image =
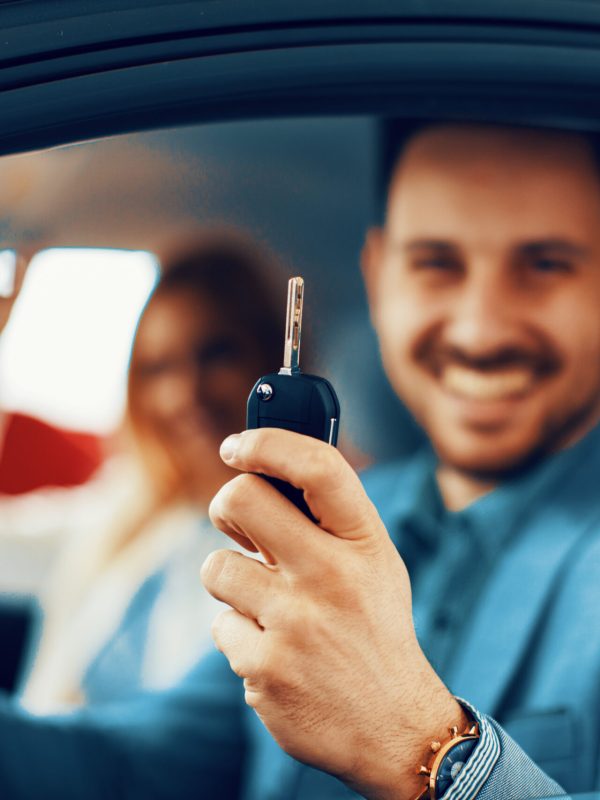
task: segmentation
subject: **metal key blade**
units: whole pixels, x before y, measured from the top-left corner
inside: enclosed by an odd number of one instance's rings
[[[288,283],[287,312],[283,367],[279,370],[279,374],[292,375],[300,372],[299,363],[304,287],[303,278],[298,276],[290,279]]]

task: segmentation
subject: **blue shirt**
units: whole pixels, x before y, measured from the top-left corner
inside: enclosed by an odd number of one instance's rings
[[[571,791],[591,790],[596,780],[600,719],[588,710],[600,707],[600,631],[597,618],[580,611],[600,608],[600,431],[598,427],[573,447],[543,461],[455,515],[444,510],[433,480],[434,462],[424,453],[409,464],[375,468],[363,480],[412,575],[418,632],[424,650],[435,663],[452,692],[460,689],[485,712],[496,709],[532,755]],[[0,784],[13,800],[43,795],[50,800],[99,800],[106,795],[173,800],[185,797],[255,800],[336,800],[353,796],[336,778],[300,764],[282,753],[252,711],[244,706],[242,684],[216,652],[200,664],[174,691],[59,719],[35,720],[9,707],[0,707]],[[530,798],[560,793],[559,787],[534,765],[498,724],[481,714],[482,738],[447,796],[451,800]],[[522,713],[518,726],[501,710],[513,708]]]
[[[415,627],[420,644],[433,667],[452,690],[453,668],[478,601],[504,549],[509,549],[517,537],[521,536],[543,507],[550,505],[582,468],[595,469],[598,465],[600,450],[600,426],[598,426],[574,446],[544,459],[481,497],[460,512],[445,509],[435,475],[437,460],[428,447],[415,455],[408,468],[399,469],[397,464],[375,468],[364,476],[364,483],[376,505],[386,507],[384,521],[406,564],[411,578]],[[479,721],[482,737],[469,762],[469,766],[447,793],[448,800],[464,800],[475,796],[492,770],[500,754],[500,743],[495,729],[470,705],[461,700]]]
[[[503,550],[510,547],[537,515],[540,509],[552,502],[582,465],[599,466],[600,430],[599,425],[576,445],[544,459],[521,474],[513,477],[458,512],[448,511],[444,506],[435,476],[437,460],[428,447],[416,454],[409,465],[399,468],[397,463],[374,468],[364,475],[364,486],[379,508],[383,492],[388,498],[384,519],[389,533],[405,562],[411,578],[415,626],[420,644],[435,670],[446,682],[451,682],[452,667],[465,633],[465,621],[470,618]],[[385,479],[386,471],[393,480]]]

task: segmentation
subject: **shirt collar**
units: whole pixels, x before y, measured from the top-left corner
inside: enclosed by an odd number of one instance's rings
[[[399,475],[389,498],[386,497],[384,521],[394,542],[402,549],[399,539],[407,535],[417,538],[428,549],[434,549],[439,539],[440,531],[440,521],[444,513],[444,507],[435,476],[436,458],[430,447],[426,445],[413,455],[408,465],[398,470]]]
[[[580,480],[582,472],[598,475],[600,471],[600,425],[597,426],[574,445],[543,459],[522,473],[508,480],[461,511],[451,512],[444,507],[435,476],[436,458],[431,448],[426,447],[415,456],[410,469],[402,472],[402,477],[390,505],[388,525],[392,538],[397,539],[401,530],[415,536],[429,549],[436,549],[442,536],[448,529],[466,529],[475,540],[486,558],[493,558],[511,535],[518,531],[530,513],[534,513],[540,503],[554,501],[558,496],[562,505],[571,505],[575,514],[582,513],[581,504],[587,502],[597,503],[597,488],[593,482]]]

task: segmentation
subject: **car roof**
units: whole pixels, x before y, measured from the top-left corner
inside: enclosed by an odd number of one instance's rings
[[[251,3],[234,0],[163,1],[157,0],[90,0],[86,2],[25,0],[0,4],[0,153],[18,152],[124,132],[196,122],[291,115],[374,114],[416,117],[447,117],[594,129],[598,126],[597,88],[600,82],[600,4],[595,0],[487,0],[405,0],[399,3],[388,0],[283,3],[278,0]]]

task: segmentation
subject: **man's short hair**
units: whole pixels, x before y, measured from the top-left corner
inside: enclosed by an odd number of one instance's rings
[[[522,127],[526,130],[528,126],[519,126],[513,123],[490,123],[470,120],[430,119],[411,119],[385,118],[380,120],[376,139],[378,150],[378,166],[376,178],[376,224],[383,225],[385,218],[387,201],[391,180],[400,157],[411,139],[425,129],[446,124],[475,124],[488,125],[492,127]],[[584,131],[573,129],[544,128],[529,126],[529,129],[535,129],[541,131],[571,133],[580,135],[590,143],[600,175],[600,133],[595,131]]]

